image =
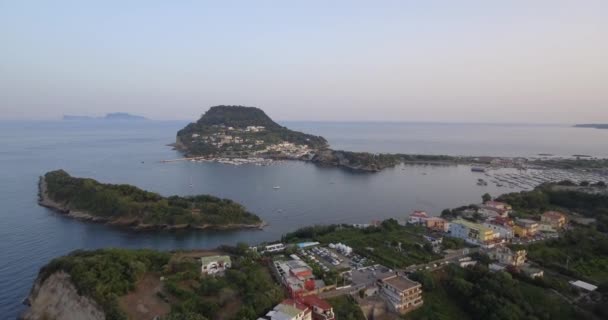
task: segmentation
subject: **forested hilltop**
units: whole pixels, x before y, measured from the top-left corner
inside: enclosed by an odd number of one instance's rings
[[[263,223],[259,217],[247,211],[243,206],[228,199],[222,199],[208,195],[200,195],[183,197],[177,196],[164,197],[156,193],[146,191],[130,185],[103,184],[92,179],[73,177],[63,170],[47,172],[40,180],[40,204],[62,212],[71,217],[133,227],[137,229],[151,229],[164,228],[168,229],[191,228],[236,228],[261,227]]]
[[[259,108],[239,106],[222,106],[211,107],[196,123],[191,123],[177,133],[176,145],[188,155],[193,156],[251,156],[265,153],[294,152],[305,152],[311,149],[323,148],[327,146],[327,142],[323,137],[311,135],[291,130],[276,123]]]

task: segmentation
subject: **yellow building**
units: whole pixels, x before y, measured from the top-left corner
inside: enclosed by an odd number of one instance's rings
[[[523,238],[531,237],[537,234],[539,225],[536,221],[527,219],[517,219],[513,227],[513,232],[516,237]]]

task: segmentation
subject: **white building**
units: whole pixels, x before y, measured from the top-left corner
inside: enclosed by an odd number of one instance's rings
[[[484,222],[483,225],[484,226],[493,230],[499,234],[501,239],[512,239],[514,235],[513,236],[513,231],[510,227],[488,222]]]
[[[264,251],[267,252],[280,252],[284,250],[285,249],[285,245],[282,243],[277,243],[275,244],[267,245]]]
[[[261,320],[312,320],[312,313],[310,309],[304,304],[291,299],[287,299],[282,302],[276,306],[272,310],[267,313],[265,317],[258,319]]]
[[[201,257],[201,273],[203,274],[210,275],[221,274],[227,269],[231,268],[231,258],[228,256],[211,256],[207,257]]]

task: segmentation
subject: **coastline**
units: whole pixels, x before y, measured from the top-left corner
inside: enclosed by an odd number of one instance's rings
[[[123,227],[133,231],[155,231],[200,230],[220,230],[225,231],[229,230],[252,229],[257,229],[261,230],[268,224],[264,221],[254,224],[237,224],[215,225],[211,224],[197,225],[181,224],[177,225],[157,224],[147,224],[139,222],[137,219],[123,217],[116,219],[112,219],[95,216],[86,212],[73,210],[69,208],[64,204],[59,203],[55,201],[48,196],[46,182],[44,176],[41,176],[38,184],[38,204],[44,207],[59,213],[66,217],[83,221],[105,224],[118,227]]]

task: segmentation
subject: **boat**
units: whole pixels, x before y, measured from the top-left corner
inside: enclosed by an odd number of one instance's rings
[[[280,186],[274,186],[273,189],[278,190],[276,189],[280,189]]]
[[[471,171],[474,172],[485,172],[486,169],[483,167],[471,167]]]

